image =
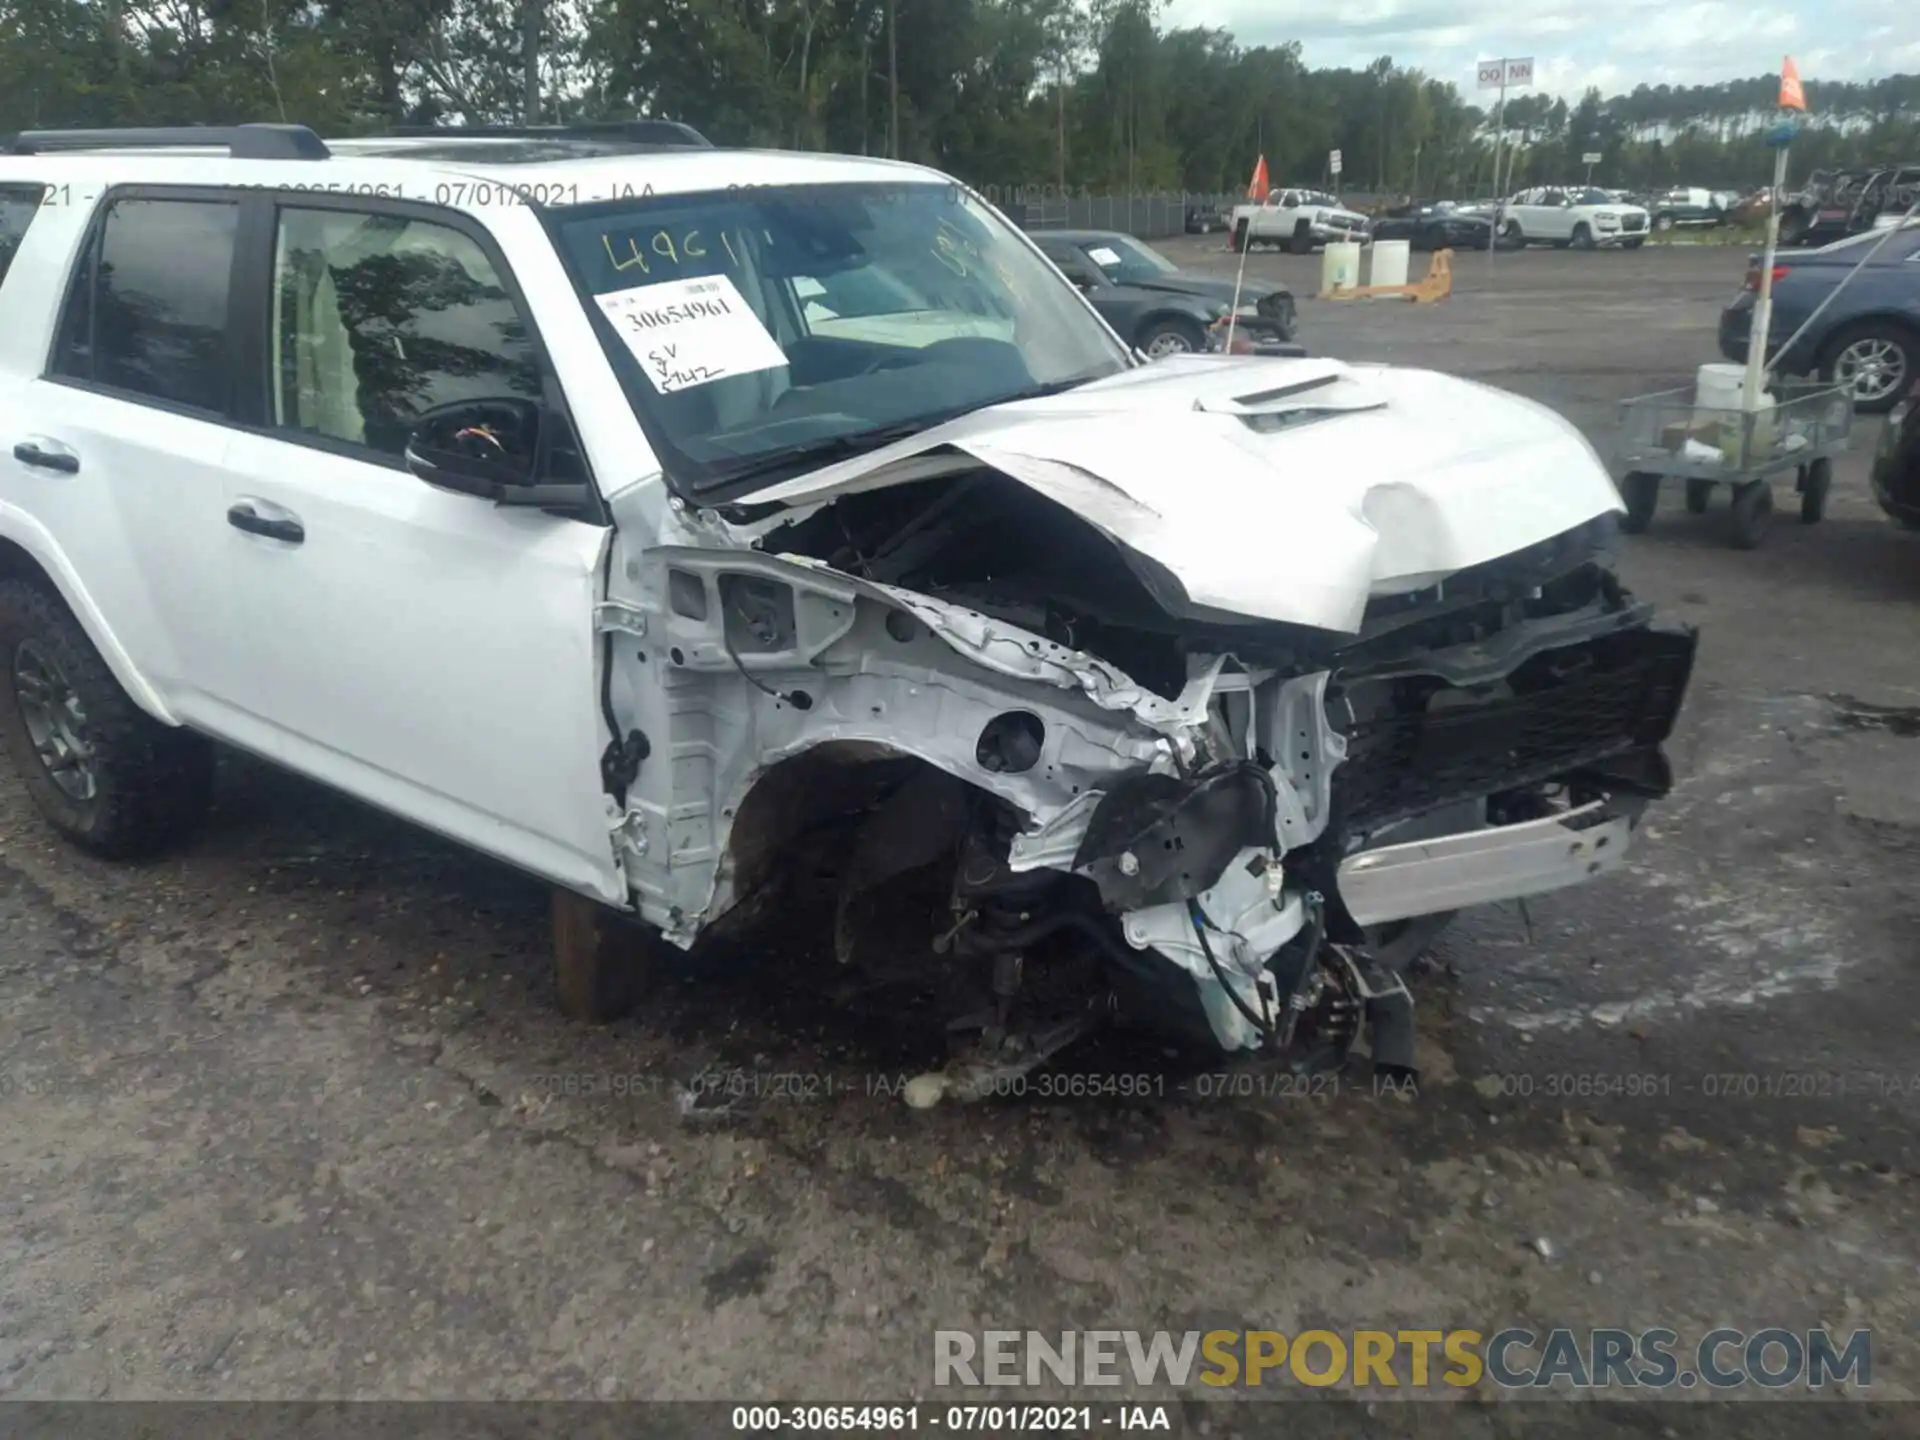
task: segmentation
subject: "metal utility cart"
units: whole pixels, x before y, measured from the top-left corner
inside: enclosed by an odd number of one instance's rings
[[[1652,520],[1663,479],[1684,481],[1687,510],[1698,515],[1708,510],[1715,485],[1731,487],[1732,542],[1737,548],[1754,549],[1766,534],[1773,508],[1772,477],[1795,471],[1802,523],[1814,524],[1823,517],[1831,484],[1833,458],[1847,448],[1853,415],[1853,389],[1830,381],[1775,379],[1769,388],[1775,404],[1755,411],[1698,405],[1693,386],[1624,400],[1616,459],[1625,472],[1619,484],[1627,511],[1621,528],[1630,533],[1644,532]]]

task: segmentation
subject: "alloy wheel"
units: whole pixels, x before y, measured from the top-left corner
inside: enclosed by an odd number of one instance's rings
[[[1146,352],[1150,358],[1157,359],[1176,354],[1192,353],[1193,347],[1185,336],[1177,332],[1168,331],[1155,336],[1147,347]]]
[[[1900,344],[1884,337],[1868,336],[1857,340],[1842,350],[1834,363],[1835,380],[1852,386],[1856,404],[1872,404],[1898,392],[1907,379],[1907,358]]]
[[[85,805],[96,797],[99,789],[94,750],[87,732],[87,717],[80,697],[59,666],[30,640],[22,640],[15,648],[12,682],[23,723],[40,762],[56,786],[74,802]]]

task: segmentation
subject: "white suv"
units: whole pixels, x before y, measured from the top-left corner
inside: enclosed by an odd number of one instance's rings
[[[1637,249],[1645,243],[1649,228],[1648,212],[1641,206],[1618,201],[1606,191],[1582,186],[1536,188],[1518,194],[1500,206],[1499,233],[1509,243],[1549,242],[1578,249],[1611,248]]]
[[[1451,910],[1580,882],[1619,863],[1640,806],[1670,783],[1660,753],[1690,672],[1692,632],[1654,627],[1596,556],[1619,505],[1606,471],[1572,425],[1531,402],[1442,375],[1298,360],[1191,356],[1144,364],[1016,228],[947,176],[883,160],[716,150],[684,127],[648,122],[584,131],[463,132],[327,143],[300,126],[22,135],[0,167],[0,729],[39,811],[72,840],[110,857],[150,852],[194,827],[211,785],[210,739],[265,757],[552,882],[564,997],[583,1014],[604,1007],[632,955],[579,937],[616,912],[682,947],[726,915],[819,910],[843,961],[908,971],[946,993],[974,1038],[945,1081],[978,1095],[1117,1010],[1224,1046],[1340,1056],[1367,1016],[1380,1065],[1412,1064],[1402,966]],[[781,888],[803,853],[827,859],[827,880]]]

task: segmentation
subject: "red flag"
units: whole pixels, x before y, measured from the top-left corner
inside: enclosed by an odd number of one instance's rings
[[[1249,198],[1257,202],[1264,201],[1270,189],[1270,183],[1267,163],[1263,153],[1258,159],[1247,193]]]
[[[1807,108],[1802,84],[1794,60],[1790,57],[1784,57],[1778,102],[1780,108],[1805,112]]]

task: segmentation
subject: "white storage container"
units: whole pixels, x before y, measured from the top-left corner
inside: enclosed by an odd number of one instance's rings
[[[1373,242],[1371,247],[1369,284],[1373,286],[1404,286],[1408,281],[1410,258],[1410,242],[1405,240],[1382,240]]]
[[[1358,288],[1362,246],[1355,242],[1328,243],[1323,250],[1322,293],[1345,289]]]

